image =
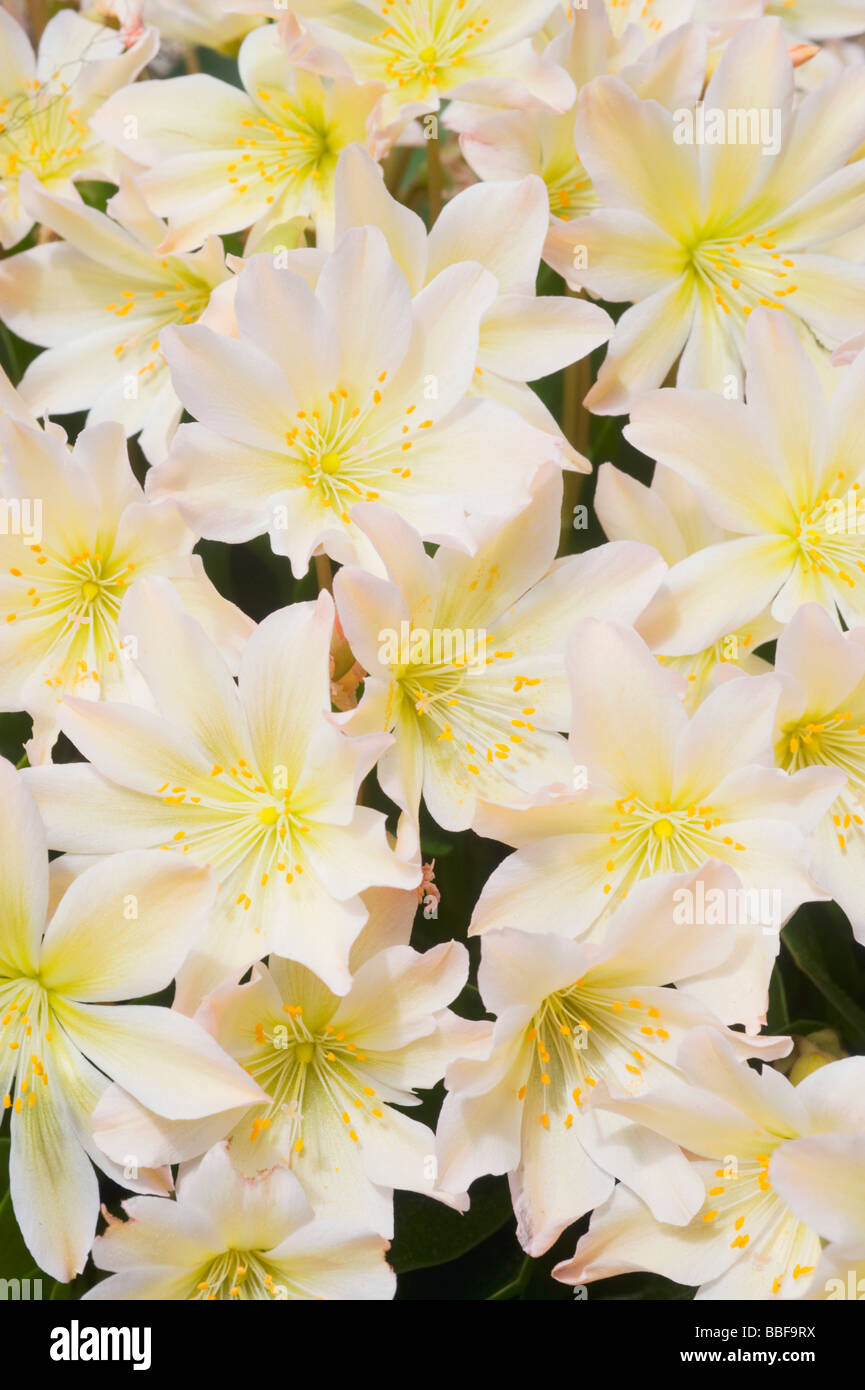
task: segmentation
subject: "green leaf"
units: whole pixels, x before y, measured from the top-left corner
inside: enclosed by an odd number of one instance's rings
[[[35,1266],[34,1258],[27,1248],[16,1221],[9,1189],[9,1167],[10,1139],[3,1137],[0,1141],[0,1233],[0,1279],[40,1277],[40,1272]],[[48,1276],[43,1276],[48,1283]]]
[[[470,1211],[462,1215],[428,1197],[409,1192],[398,1192],[395,1199],[396,1233],[388,1258],[397,1274],[443,1264],[460,1257],[488,1238],[513,1218],[508,1185],[505,1178],[482,1178],[472,1187]]]
[[[782,933],[782,941],[801,972],[807,977],[836,1012],[842,1024],[847,1041],[855,1048],[865,1051],[865,1013],[833,979],[827,964],[819,930],[808,919],[798,919],[789,923]]]

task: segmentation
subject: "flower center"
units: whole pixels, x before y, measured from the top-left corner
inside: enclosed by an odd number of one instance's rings
[[[16,1115],[26,1114],[35,1104],[50,1080],[44,1064],[44,1052],[49,1051],[52,1039],[52,1015],[49,997],[35,978],[24,978],[0,980],[0,1054],[12,1057],[11,1069],[4,1068],[7,1089],[3,1097],[3,1111],[13,1109]]]
[[[798,287],[794,278],[795,261],[791,255],[776,246],[774,228],[759,232],[750,232],[737,239],[713,239],[702,242],[692,251],[692,266],[697,279],[712,292],[715,302],[724,315],[746,318],[758,307],[784,310],[788,296],[794,295]]]
[[[547,997],[532,1021],[525,1037],[535,1048],[528,1082],[517,1092],[517,1100],[524,1100],[530,1086],[540,1086],[542,1102],[540,1122],[545,1129],[550,1128],[552,1110],[567,1129],[573,1123],[575,1110],[582,1110],[587,1092],[600,1078],[633,1092],[641,1087],[644,1067],[655,1059],[642,1049],[669,1044],[670,1034],[658,1021],[661,1017],[660,1009],[628,994],[591,989],[578,980],[569,988]]]
[[[53,83],[43,86],[35,79],[27,84],[28,89],[0,100],[0,177],[17,187],[17,180],[22,169],[31,169],[43,182],[72,172],[86,157],[91,137],[86,122],[80,119],[80,109]]]
[[[370,1115],[381,1120],[383,1114],[373,1088],[360,1082],[356,1073],[358,1066],[368,1062],[365,1054],[346,1038],[344,1032],[328,1024],[311,1030],[304,1021],[302,1005],[284,1005],[285,1022],[259,1022],[254,1026],[258,1051],[242,1060],[249,1073],[271,1096],[271,1106],[257,1110],[247,1137],[254,1144],[275,1120],[280,1126],[280,1150],[286,1162],[303,1151],[302,1130],[306,1087],[313,1085],[334,1105],[353,1142],[359,1142],[352,1115]]]
[[[381,31],[373,35],[371,41],[384,58],[385,73],[398,87],[403,88],[414,82],[425,88],[435,84],[439,71],[464,64],[471,44],[483,35],[490,22],[490,17],[466,17],[464,0],[447,0],[443,3],[421,7],[411,0],[392,0],[383,10],[387,23]]]
[[[201,1273],[189,1301],[213,1301],[283,1299],[289,1297],[287,1286],[280,1281],[282,1273],[274,1270],[260,1252],[240,1251],[230,1249],[215,1258]]]
[[[723,824],[710,805],[693,805],[680,809],[657,802],[650,806],[637,796],[628,796],[615,802],[616,819],[612,823],[612,833],[609,838],[610,855],[605,864],[606,873],[612,877],[602,886],[604,893],[612,895],[609,904],[618,903],[636,880],[658,873],[685,872],[697,867],[713,856],[729,860],[731,851],[744,851],[746,847],[731,836],[717,833]],[[619,881],[614,894],[612,876],[618,871]]]

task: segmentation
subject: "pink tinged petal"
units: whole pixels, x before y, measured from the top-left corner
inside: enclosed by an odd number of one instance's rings
[[[737,1258],[738,1252],[729,1249],[729,1240],[720,1240],[710,1226],[698,1221],[684,1228],[658,1222],[644,1203],[621,1183],[606,1203],[594,1212],[588,1233],[579,1240],[574,1257],[556,1265],[552,1275],[563,1283],[575,1285],[638,1270],[650,1270],[682,1283],[693,1285],[723,1273]]]
[[[444,267],[412,301],[412,335],[405,357],[389,382],[385,403],[388,409],[397,412],[403,400],[407,405],[429,402],[429,412],[434,422],[442,421],[459,403],[471,384],[478,356],[480,322],[497,297],[497,282],[490,272],[475,262],[462,262]]]
[[[683,907],[694,900],[700,884],[706,896],[717,890],[725,894],[739,887],[740,881],[730,867],[711,860],[690,874],[659,874],[635,884],[624,903],[615,911],[601,941],[598,958],[589,962],[585,974],[594,987],[625,987],[636,984],[661,985],[712,969],[722,963],[730,954],[735,943],[735,932],[722,926],[697,923],[684,919]]]
[[[199,931],[216,894],[216,880],[210,873],[155,850],[127,852],[94,864],[71,883],[57,908],[44,938],[39,974],[48,989],[87,1002],[106,1002],[155,994],[171,982]],[[147,942],[147,953],[141,953],[141,941]]]
[[[384,817],[381,813],[359,805],[350,823],[344,826],[313,822],[304,840],[304,850],[312,869],[325,889],[338,901],[343,902],[373,886],[388,886],[408,889],[419,885],[421,877],[420,867],[400,860],[388,844]]]
[[[788,207],[813,189],[817,191],[830,175],[853,159],[865,136],[865,117],[862,104],[865,73],[854,67],[836,74],[800,100],[786,145],[778,158],[766,191],[780,207]],[[783,226],[784,213],[774,226]]]
[[[580,1139],[585,1149],[602,1169],[616,1177],[645,1202],[657,1220],[681,1227],[687,1224],[705,1201],[705,1189],[694,1164],[689,1162],[678,1147],[640,1124],[631,1123],[623,1117],[597,1110],[590,1110],[581,1116]]]
[[[710,693],[688,723],[676,751],[675,792],[677,804],[697,804],[708,799],[716,787],[735,769],[754,763],[773,765],[773,740],[775,713],[781,691],[780,682],[771,675],[729,681]]]
[[[272,1257],[284,1267],[286,1276],[310,1291],[307,1297],[317,1299],[379,1301],[394,1298],[397,1279],[384,1259],[388,1241],[359,1228],[356,1224],[322,1217],[289,1237],[272,1252]]]
[[[261,1103],[264,1093],[196,1022],[172,1010],[146,1005],[73,1004],[66,1001],[56,1007],[60,1018],[72,1041],[92,1062],[149,1109],[170,1119],[194,1119],[247,1104]]]
[[[584,934],[601,915],[607,905],[608,895],[603,891],[606,884],[616,887],[617,880],[603,869],[609,850],[609,836],[605,834],[555,834],[550,838],[535,840],[504,860],[487,880],[472,917],[469,935],[477,935],[495,927],[518,926],[521,931],[547,934],[552,924],[557,932],[572,939]]]
[[[551,464],[538,471],[532,486],[532,499],[528,507],[503,524],[476,521],[472,529],[477,538],[477,550],[470,556],[441,548],[428,570],[417,576],[426,580],[426,592],[417,583],[413,596],[413,612],[431,609],[431,616],[441,627],[499,628],[500,620],[504,619],[510,645],[512,628],[522,598],[529,598],[552,565],[558,542],[562,493],[562,473]],[[538,645],[546,645],[541,637]]]
[[[233,1166],[227,1145],[221,1144],[214,1147],[196,1163],[185,1168],[178,1180],[178,1203],[207,1213],[226,1248],[266,1251],[276,1246],[312,1219],[312,1210],[296,1177],[285,1168],[277,1168],[255,1181],[242,1177]]]
[[[649,614],[640,624],[641,633],[654,650],[673,656],[699,653],[725,635],[735,633],[763,612],[786,582],[794,561],[791,543],[785,536],[746,536],[708,546],[670,568]]]
[[[432,279],[441,270],[457,262],[477,261],[497,278],[501,295],[533,295],[542,250],[548,227],[549,207],[546,189],[541,178],[531,176],[518,183],[479,184],[464,190],[447,204],[430,234],[428,279]]]
[[[284,765],[289,779],[286,790],[293,789],[305,761],[309,741],[330,709],[328,659],[333,622],[333,601],[324,591],[315,603],[295,604],[270,615],[258,628],[243,652],[239,681],[240,698],[244,706],[256,757],[264,773],[272,777],[276,768]]]
[[[865,1134],[842,1133],[795,1139],[779,1147],[772,1155],[769,1172],[772,1185],[796,1215],[823,1238],[834,1242],[865,1245],[865,1203],[863,1199],[862,1174],[865,1169]]]
[[[159,577],[135,582],[125,598],[118,621],[125,640],[132,635],[137,641],[136,663],[163,717],[192,735],[196,746],[232,762],[248,753],[248,737],[236,687],[225,661],[197,621],[185,613],[173,585]]]
[[[200,748],[191,742],[189,732],[146,710],[127,705],[99,704],[77,699],[66,699],[61,706],[61,725],[67,735],[104,776],[128,788],[154,796],[162,792],[166,779],[182,779],[184,789],[193,783],[209,785],[212,762]],[[173,805],[164,812],[167,821],[177,807]]]
[[[807,1128],[806,1106],[797,1090],[780,1072],[765,1066],[759,1073],[744,1065],[729,1041],[715,1028],[698,1028],[693,1031],[682,1045],[677,1060],[694,1087],[701,1087],[770,1133],[783,1137],[792,1137]],[[715,1156],[708,1150],[698,1150],[709,1156]]]
[[[157,464],[148,474],[147,491],[150,498],[170,498],[175,502],[188,523],[201,536],[233,543],[243,542],[263,533],[273,525],[277,503],[284,500],[284,489],[300,485],[299,470],[278,447],[280,441],[272,441],[276,447],[260,449],[226,438],[198,424],[188,424],[180,427],[173,439],[169,456]]]
[[[184,406],[208,428],[248,447],[272,451],[283,444],[286,431],[292,427],[296,410],[286,378],[276,364],[253,344],[226,337],[200,325],[192,325],[182,329],[171,328],[164,331],[160,342],[172,372],[172,381]]]
[[[523,1113],[522,1148],[519,1166],[510,1175],[510,1187],[517,1223],[517,1237],[522,1248],[533,1257],[541,1256],[552,1246],[564,1230],[587,1211],[604,1202],[613,1188],[614,1178],[597,1164],[581,1142],[581,1124],[566,1124],[570,1101],[566,1096],[561,1102],[540,1094],[541,1087],[533,1084],[520,1108]]]
[[[432,620],[439,585],[439,559],[434,560],[426,554],[420,535],[397,514],[376,503],[360,503],[353,510],[352,516],[370,540],[383,560],[389,576],[409,606],[415,622],[419,623],[425,618]],[[452,556],[450,551],[443,551],[442,555]]]
[[[341,999],[331,1022],[332,1028],[343,1032],[364,1051],[388,1051],[398,1049],[420,1037],[430,1035],[436,1027],[434,1016],[459,994],[468,976],[468,955],[461,943],[452,940],[421,954],[407,946],[395,946],[388,948],[362,965],[355,976],[349,993]]]
[[[688,720],[673,686],[641,639],[629,629],[587,618],[576,628],[570,643],[567,663],[573,703],[571,746],[575,762],[588,768],[590,786],[595,768],[604,784],[618,789],[620,796],[641,795],[651,803],[657,798],[666,803],[671,796],[674,749]]]
[[[687,553],[686,543],[671,509],[657,491],[618,469],[613,463],[604,463],[599,467],[595,496],[595,508],[605,532],[611,541],[638,540],[654,547],[670,565],[684,558]]]
[[[92,1114],[93,1135],[95,1144],[102,1155],[118,1164],[124,1164],[128,1155],[135,1155],[138,1164],[155,1167],[192,1160],[218,1142],[226,1138],[250,1110],[249,1104],[202,1118],[190,1120],[170,1120],[149,1110],[115,1084],[108,1084]],[[103,1161],[97,1153],[95,1161]]]
[[[794,520],[793,506],[772,467],[747,407],[708,391],[665,390],[645,394],[634,406],[631,423],[626,429],[627,438],[634,446],[671,469],[701,491],[711,515],[718,525],[739,532],[754,534],[777,530],[781,523]]]
[[[0,11],[0,32],[2,39],[0,46],[0,88],[5,92],[22,90],[35,75],[35,57],[25,27],[16,21],[8,12]]]
[[[659,290],[626,311],[619,320],[597,379],[584,401],[586,408],[597,414],[616,415],[629,410],[638,393],[659,387],[684,347],[692,328],[695,310],[694,289],[690,275],[682,275],[679,279]]]
[[[0,795],[5,810],[0,829],[0,881],[3,895],[2,930],[0,937],[0,973],[11,977],[36,971],[48,904],[49,885],[46,834],[33,795],[23,779],[5,759],[0,759]]]
[[[842,468],[865,456],[865,411],[862,406],[865,395],[865,352],[861,352],[855,358],[846,372],[838,374],[840,378],[837,390],[832,397],[828,423],[828,438],[826,442],[826,459]]]
[[[793,97],[793,69],[788,54],[787,42],[778,19],[769,19],[745,27],[730,41],[705,93],[705,110],[737,111],[754,107],[754,93],[759,91],[761,108],[780,113],[779,124],[782,132],[789,123]],[[700,147],[700,168],[705,205],[720,225],[735,218],[772,175],[774,160],[767,156],[765,147],[761,142],[737,140],[716,144],[707,143]]]
[[[749,410],[758,430],[763,447],[788,496],[797,503],[812,503],[815,485],[814,459],[819,456],[820,440],[825,436],[827,420],[823,394],[817,374],[787,316],[758,311],[749,318],[747,393]]]
[[[820,344],[833,348],[838,347],[860,329],[865,313],[865,268],[826,254],[798,253],[796,257],[796,290],[788,302],[789,311],[803,321],[815,334]]]
[[[713,393],[722,391],[735,399],[742,391],[742,377],[741,354],[736,327],[717,302],[715,295],[706,284],[701,282],[697,286],[694,301],[694,313],[690,334],[679,361],[676,378],[679,389],[704,389]]]
[[[77,762],[25,769],[23,776],[37,801],[51,845],[90,854],[151,847],[163,843],[167,827],[164,803],[156,797],[127,789],[103,777],[91,766]],[[193,806],[172,806],[172,823],[190,825],[200,823],[200,811]],[[89,809],[85,820],[80,813],[82,804]]]
[[[385,236],[378,227],[350,229],[325,265],[318,280],[316,295],[331,323],[335,325],[339,347],[338,370],[341,379],[332,385],[350,386],[363,382],[371,389],[374,379],[383,371],[393,373],[403,361],[408,347],[411,328],[411,290],[405,277],[391,255]]]
[[[538,1008],[546,997],[568,987],[585,974],[591,962],[585,948],[572,941],[557,936],[530,934],[520,930],[504,929],[484,933],[478,982],[483,999],[489,1011],[498,1014],[519,1005]]]
[[[381,168],[360,145],[350,145],[342,153],[338,161],[334,189],[335,215],[335,241],[338,245],[347,230],[364,225],[378,226],[385,234],[391,254],[407,279],[414,294],[425,283],[427,264],[427,233],[421,218],[392,197],[386,187]]]
[[[99,1207],[99,1187],[91,1162],[75,1134],[58,1075],[48,1087],[41,1087],[36,1104],[24,1106],[20,1115],[14,1115],[11,1129],[10,1190],[15,1216],[26,1243],[38,1267],[65,1284],[84,1268],[96,1229]]]
[[[583,301],[564,298],[501,295],[485,316],[481,324],[479,362],[483,370],[491,370],[516,381],[534,381],[584,357],[611,337],[614,325],[608,314],[598,306]]]
[[[424,517],[430,510],[426,499],[434,500],[439,496],[455,499],[460,511],[479,513],[482,517],[507,517],[531,502],[530,486],[537,468],[547,462],[560,460],[561,442],[528,424],[511,409],[488,400],[469,398],[457,406],[437,428],[426,431],[413,448],[411,458],[412,478],[394,493],[393,506],[428,539],[448,540],[434,524],[435,510],[425,524]],[[423,497],[422,505],[412,508],[412,499]]]
[[[546,242],[544,259],[566,279],[571,288],[587,287],[592,293],[612,301],[625,300],[637,301],[666,290],[683,276],[688,264],[686,255],[677,241],[641,213],[622,208],[601,209],[567,223],[555,222]]]
[[[410,624],[409,610],[395,585],[352,566],[345,566],[335,576],[334,591],[342,626],[352,651],[366,671],[384,681],[389,681],[390,663],[381,661],[381,654],[388,639],[398,643],[403,623]]]
[[[861,1133],[865,1127],[865,1087],[863,1083],[865,1064],[862,1057],[843,1058],[821,1069],[823,1079],[818,1083],[816,1071],[803,1079],[795,1093],[806,1107],[810,1121],[809,1130],[813,1133],[825,1133],[832,1130]]]
[[[821,606],[808,604],[801,607],[778,638],[775,667],[777,671],[797,682],[807,700],[807,707],[823,713],[835,709],[852,693],[865,676],[865,647],[847,639]],[[819,661],[813,658],[819,652]]]
[[[601,76],[586,86],[580,94],[576,141],[582,161],[604,203],[643,214],[677,239],[690,236],[701,222],[698,163],[696,148],[675,142],[673,116],[655,101],[640,101],[620,79]]]
[[[188,1297],[189,1274],[215,1254],[214,1226],[204,1211],[187,1204],[152,1196],[141,1196],[128,1199],[121,1204],[127,1220],[113,1220],[94,1243],[93,1254],[97,1268],[127,1274],[147,1271],[152,1279],[172,1267],[185,1277]],[[114,1282],[109,1280],[97,1287],[100,1297],[110,1297],[109,1288]]]
[[[517,1092],[524,1080],[530,1064],[530,1055],[518,1056],[500,1083],[479,1094],[466,1096],[453,1092],[446,1096],[437,1126],[436,1145],[440,1167],[440,1183],[449,1190],[456,1192],[466,1190],[475,1179],[485,1173],[500,1174],[515,1170],[520,1162],[522,1107],[517,1100]]]
[[[282,371],[299,406],[314,407],[341,382],[338,346],[334,324],[321,299],[302,276],[276,264],[272,254],[258,254],[247,260],[238,278],[234,304],[238,327],[243,336],[268,356]],[[349,377],[343,385],[353,384],[355,378]]]
[[[150,248],[145,247],[123,226],[106,215],[72,198],[61,197],[46,190],[28,170],[21,175],[20,190],[22,201],[34,219],[53,230],[78,257],[123,278],[128,282],[140,281],[153,282],[154,287],[162,278],[159,264]],[[27,312],[24,284],[17,292],[13,280],[5,292],[12,296],[13,305],[19,301],[22,312]],[[51,255],[41,252],[42,274],[50,273]],[[17,265],[37,267],[41,259],[32,255],[27,263],[16,258]],[[75,265],[75,257],[66,254],[65,265]],[[48,305],[32,306],[37,313],[40,306],[44,315]],[[97,318],[97,305],[90,305],[90,312]]]

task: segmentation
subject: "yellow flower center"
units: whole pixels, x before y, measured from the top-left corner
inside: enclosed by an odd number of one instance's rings
[[[81,595],[84,600],[89,603],[98,597],[100,590],[99,584],[91,580],[83,582],[81,589]]]
[[[320,458],[319,465],[321,471],[328,475],[335,475],[339,471],[342,461],[339,454],[331,451],[325,454]]]
[[[275,807],[271,806],[267,806],[258,812],[258,818],[261,824],[265,826],[272,826],[276,824],[279,818],[279,813]]]
[[[672,823],[669,819],[663,818],[654,823],[653,830],[658,837],[666,840],[674,835],[674,827]]]

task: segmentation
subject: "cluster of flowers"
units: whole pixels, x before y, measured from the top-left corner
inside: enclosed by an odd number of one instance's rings
[[[10,251],[39,224],[37,243],[0,261],[0,319],[39,352],[16,385],[0,381],[0,708],[33,716],[26,768],[0,763],[0,1095],[11,1122],[10,1192],[23,1237],[40,1268],[66,1282],[92,1260],[109,1275],[85,1296],[110,1299],[390,1298],[394,1189],[420,1192],[463,1212],[479,1175],[508,1173],[521,1246],[537,1257],[589,1211],[589,1230],[554,1276],[571,1284],[630,1270],[654,1270],[714,1298],[825,1298],[834,1276],[865,1275],[865,1058],[841,1057],[794,1084],[774,1066],[792,1041],[763,1032],[781,928],[802,902],[836,899],[865,945],[865,292],[865,4],[860,0],[289,0],[118,0],[59,11],[34,51],[22,25],[0,10],[0,242]],[[595,509],[608,541],[557,560],[564,487],[591,466],[528,385],[608,345],[585,406],[598,415],[629,415],[625,438],[657,464],[650,488],[606,462],[599,470]],[[488,880],[473,913],[485,1020],[450,1010],[469,977],[464,943],[411,948],[412,919],[431,878],[420,849],[420,802],[444,832],[473,831],[514,848]],[[215,589],[193,549],[201,538],[237,544],[265,535],[299,580],[315,565],[321,592],[255,623]],[[427,147],[432,207],[440,174],[439,121],[459,135],[461,185],[431,227],[387,190],[384,157]],[[238,50],[240,86],[202,73],[136,80],[157,57],[163,42]],[[480,659],[382,635],[484,633]],[[98,1237],[99,1185],[94,1165],[133,1195]],[[404,1113],[444,1077],[447,1092],[436,1133]],[[394,835],[360,790],[371,770],[400,814]],[[82,201],[75,181],[98,178],[117,186],[104,213]],[[564,276],[570,294],[536,295],[541,261]],[[90,411],[73,448],[51,416]],[[135,434],[150,466],[140,487],[125,444]],[[51,761],[61,731],[81,760]],[[777,639],[774,669],[754,649]],[[221,237],[247,232],[240,256]]]

